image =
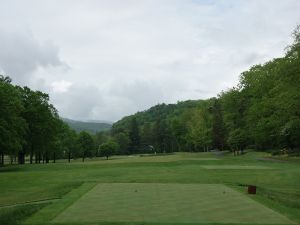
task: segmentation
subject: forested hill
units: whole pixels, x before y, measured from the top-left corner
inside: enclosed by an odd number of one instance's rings
[[[128,154],[147,151],[147,146],[153,145],[157,151],[165,152],[170,151],[204,151],[210,149],[230,149],[234,151],[242,151],[246,148],[252,148],[261,150],[278,149],[284,149],[294,154],[299,154],[300,141],[300,37],[300,26],[298,31],[294,33],[294,43],[288,47],[284,57],[274,59],[260,65],[255,65],[240,75],[240,80],[238,85],[226,91],[221,92],[218,97],[205,100],[178,102],[177,104],[160,104],[149,109],[124,118],[114,124],[112,128],[112,134],[123,150],[127,148]]]
[[[202,100],[186,100],[188,101],[183,101],[179,102],[176,104],[159,104],[152,107],[147,110],[141,112],[137,112],[136,114],[128,116],[125,117],[113,124],[113,129],[114,132],[126,130],[130,124],[132,119],[136,118],[139,122],[139,125],[143,126],[144,125],[148,123],[153,123],[159,119],[163,119],[163,120],[171,117],[180,115],[188,109],[194,109],[198,107],[202,102],[205,102]]]
[[[74,120],[64,118],[61,119],[65,122],[73,129],[77,132],[85,131],[91,134],[95,134],[98,132],[104,131],[108,131],[110,130],[112,125],[108,123],[96,122],[86,122]]]

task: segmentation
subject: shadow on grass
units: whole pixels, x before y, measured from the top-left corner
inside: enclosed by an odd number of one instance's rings
[[[16,172],[21,170],[23,169],[19,167],[14,165],[8,165],[10,166],[6,166],[0,167],[0,173],[5,172]]]
[[[19,206],[12,207],[8,208],[4,208],[0,209],[0,224],[3,225],[15,225],[19,224],[27,218],[32,215],[39,210],[49,204],[50,203],[44,203],[40,204],[31,204]]]

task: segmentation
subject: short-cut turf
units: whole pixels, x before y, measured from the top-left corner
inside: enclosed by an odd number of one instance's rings
[[[139,183],[105,183],[97,185],[56,217],[53,222],[150,222],[201,223],[236,223],[259,224],[293,224],[289,219],[257,202],[247,196],[224,185],[220,184],[171,184]]]

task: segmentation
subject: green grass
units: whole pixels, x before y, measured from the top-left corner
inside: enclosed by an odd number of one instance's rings
[[[20,206],[8,207],[2,208],[0,211],[0,224],[3,225],[15,225],[20,223],[33,214],[41,209],[48,204],[44,203],[40,203],[42,204],[34,204],[30,205],[30,204]]]
[[[221,170],[226,169],[239,170],[252,169],[256,170],[263,169],[272,169],[272,168],[264,166],[254,165],[202,165],[203,168],[208,169],[219,169]]]
[[[293,223],[285,217],[240,193],[221,184],[162,184],[128,183],[108,183],[106,184],[99,184],[60,214],[52,221],[57,222],[95,222],[99,221],[108,222],[152,222],[203,223],[228,223],[277,224],[288,224]]]
[[[27,220],[26,223],[43,223],[44,221],[48,221],[52,220],[52,219],[71,205],[79,198],[84,194],[90,190],[96,184],[90,183],[84,183],[84,184],[68,193],[62,200],[48,206],[39,211],[40,212],[36,214]]]
[[[217,155],[213,153],[178,153],[170,155],[161,155],[153,157],[127,156],[116,156],[109,160],[99,159],[92,159],[82,163],[79,159],[68,163],[63,159],[54,164],[42,165],[16,165],[0,168],[0,218],[10,218],[11,224],[25,222],[29,224],[55,224],[52,219],[79,203],[82,198],[90,194],[89,190],[96,184],[131,183],[160,184],[168,184],[173,185],[186,184],[197,185],[216,184],[225,185],[233,190],[240,192],[246,199],[250,198],[258,204],[265,206],[299,224],[300,224],[300,164],[298,160],[292,160],[283,162],[279,161],[262,160],[263,157],[271,156],[266,153],[251,152],[237,157],[227,154]],[[258,186],[258,194],[254,196],[246,195],[246,188],[242,185],[253,184]],[[91,222],[91,224],[136,224],[132,221],[128,222],[119,220],[110,222]],[[86,224],[79,221],[69,223],[65,221],[59,224],[78,225]],[[40,211],[31,217],[33,207]],[[50,205],[40,210],[46,203]],[[172,223],[179,221],[175,218]],[[224,224],[228,218],[224,217]],[[89,210],[94,210],[92,205]],[[20,208],[22,213],[17,213]],[[181,193],[177,193],[179,198]],[[210,167],[215,169],[206,169]],[[244,169],[246,167],[253,169]],[[25,215],[19,217],[16,215]]]

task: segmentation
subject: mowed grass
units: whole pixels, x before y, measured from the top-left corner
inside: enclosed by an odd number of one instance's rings
[[[160,184],[171,185],[189,184],[194,185],[223,185],[239,193],[247,199],[251,198],[255,202],[295,222],[300,224],[300,164],[298,160],[288,161],[263,160],[270,155],[266,153],[250,152],[246,154],[235,157],[228,153],[223,154],[207,153],[178,153],[169,155],[143,156],[116,156],[108,161],[102,158],[92,159],[82,163],[80,159],[68,163],[63,159],[54,164],[26,165],[16,165],[0,168],[0,224],[8,225],[25,222],[32,225],[54,224],[59,215],[67,211],[81,201],[95,185],[126,183]],[[247,195],[245,185],[249,184],[258,185],[257,196]],[[113,224],[120,223],[125,225],[133,223],[124,221],[102,222],[108,220],[104,219],[98,222],[91,222],[91,224]],[[68,225],[87,224],[86,222],[72,221],[65,220],[58,223]],[[39,211],[31,217],[33,207]],[[244,221],[236,223],[244,225]],[[92,205],[89,210],[94,210]],[[224,221],[229,218],[224,216]],[[154,225],[160,222],[153,222]],[[100,204],[110,204],[104,202]],[[180,196],[181,192],[176,193]],[[5,223],[1,221],[10,221]],[[176,222],[180,224],[185,222]]]
[[[247,196],[221,184],[158,184],[136,183],[111,183],[107,184],[98,184],[94,188],[57,216],[53,221],[58,222],[136,222],[195,223],[235,223],[268,224],[292,224],[293,222],[278,213],[247,197]]]

